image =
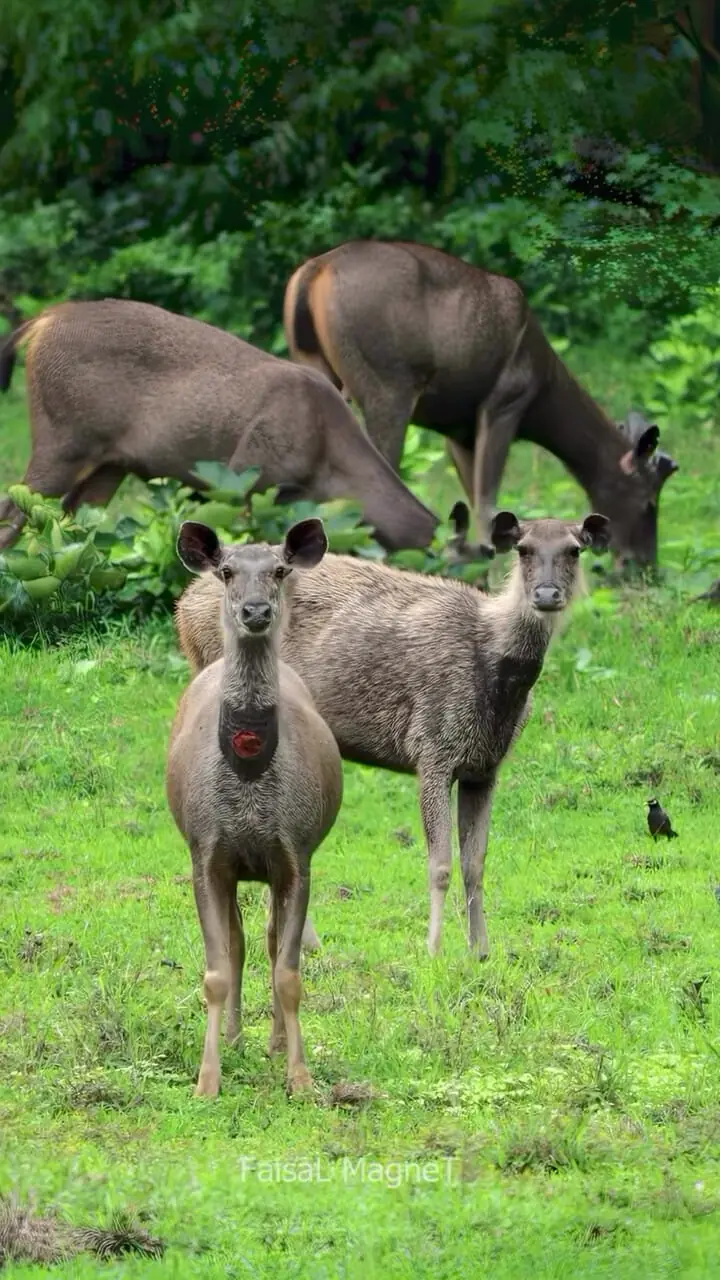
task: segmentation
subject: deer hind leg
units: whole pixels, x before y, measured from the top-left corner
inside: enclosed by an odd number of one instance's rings
[[[489,949],[483,902],[483,879],[493,792],[496,781],[493,777],[479,784],[460,782],[458,788],[458,821],[461,865],[465,889],[469,946],[480,960],[487,959]]]
[[[273,1056],[278,1053],[285,1051],[287,1044],[284,1019],[275,984],[278,939],[282,924],[281,904],[278,896],[273,893],[270,898],[267,923],[266,941],[271,970],[272,1010],[273,1019],[268,1048],[268,1055]]]
[[[281,931],[279,935],[274,980],[274,988],[281,1008],[287,1041],[287,1088],[291,1092],[309,1091],[312,1087],[312,1081],[305,1063],[304,1049],[298,1015],[302,991],[299,969],[301,943],[310,893],[310,880],[309,867],[298,874],[287,893],[281,910]]]
[[[229,936],[230,985],[226,1003],[226,1026],[225,1037],[228,1044],[239,1047],[241,1040],[241,1016],[242,982],[245,959],[245,941],[242,916],[238,907],[236,890],[230,894],[228,917]]]
[[[317,951],[321,948],[321,942],[309,916],[307,916],[304,925],[302,937],[302,950],[309,953]],[[268,910],[270,900],[268,895]]]
[[[45,497],[62,498],[85,479],[91,468],[77,459],[71,462],[53,455],[53,457],[32,458],[27,468],[22,482],[32,490]],[[7,521],[6,527],[0,528],[0,549],[8,547],[16,541],[26,521],[26,517],[8,497],[0,501],[0,522]]]
[[[364,420],[365,430],[374,444],[395,472],[399,471],[407,429],[419,398],[417,391],[407,379],[396,380],[392,385],[380,382],[367,370],[362,378],[358,380],[358,390],[354,390],[354,385],[347,381],[346,388],[359,407]]]
[[[26,516],[12,501],[9,497],[0,499],[0,550],[10,547],[18,538],[26,522]]]
[[[225,876],[219,874],[211,865],[202,867],[199,854],[193,857],[193,883],[196,903],[205,945],[206,964],[203,985],[207,1008],[207,1023],[203,1055],[195,1095],[216,1097],[220,1084],[219,1040],[223,1011],[230,993],[232,976],[230,949],[229,917],[231,896],[235,891]]]
[[[436,955],[440,948],[444,906],[451,873],[452,839],[452,829],[449,782],[444,775],[430,772],[419,776],[420,798],[420,807],[427,845],[430,901],[430,915],[427,945],[430,955]]]
[[[63,503],[66,510],[75,511],[82,504],[106,505],[114,495],[127,474],[127,470],[118,464],[106,463],[97,467],[85,478],[78,483],[64,496]]]
[[[46,497],[62,497],[64,510],[74,511],[83,503],[105,505],[112,497],[127,473],[123,467],[113,464],[103,464],[97,467],[93,464],[69,463],[56,459],[51,462],[38,463],[31,460],[23,480],[30,488]],[[0,548],[9,546],[16,540],[26,520],[25,515],[7,498],[0,501],[0,523],[6,520],[10,522],[7,528],[0,528]]]
[[[307,917],[304,925],[302,937],[302,947],[304,951],[311,953],[319,950],[321,946],[321,942],[309,917]]]

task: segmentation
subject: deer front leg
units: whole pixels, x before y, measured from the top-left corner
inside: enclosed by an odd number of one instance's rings
[[[308,867],[304,873],[300,873],[287,894],[282,911],[282,926],[279,938],[274,979],[274,986],[282,1013],[287,1041],[287,1091],[294,1093],[311,1090],[312,1081],[305,1063],[304,1050],[298,1014],[302,990],[299,969],[301,943],[310,893],[310,875]]]
[[[490,538],[490,527],[495,508],[497,494],[511,443],[515,436],[519,421],[519,413],[507,412],[492,418],[486,409],[479,411],[473,459],[473,483],[472,504],[480,546],[494,554]]]
[[[430,915],[427,945],[430,956],[439,952],[445,899],[450,880],[452,845],[452,828],[450,802],[450,784],[444,773],[430,772],[426,774],[420,773],[419,778],[421,815],[427,844],[430,900]]]
[[[458,786],[458,821],[461,865],[465,889],[468,933],[468,944],[480,961],[487,958],[489,950],[483,903],[483,876],[495,779],[494,775],[480,783],[460,782]]]
[[[193,855],[193,884],[196,903],[205,945],[206,963],[203,986],[207,1007],[207,1023],[203,1055],[195,1095],[216,1097],[220,1084],[219,1040],[223,1010],[230,994],[232,973],[230,955],[229,917],[230,905],[230,887],[225,877],[208,865],[203,866],[200,856]]]

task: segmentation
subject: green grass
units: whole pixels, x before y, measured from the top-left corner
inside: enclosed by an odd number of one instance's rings
[[[312,912],[324,949],[306,960],[302,1023],[318,1096],[311,1104],[285,1098],[281,1063],[266,1060],[269,996],[260,889],[244,893],[248,941],[244,1055],[224,1050],[222,1095],[214,1104],[191,1097],[205,1027],[199,987],[204,959],[188,875],[190,859],[165,806],[163,775],[167,731],[186,676],[168,626],[110,630],[48,649],[0,646],[0,1186],[80,1224],[106,1222],[116,1209],[137,1215],[170,1245],[163,1261],[124,1260],[109,1265],[112,1276],[439,1277],[492,1273],[494,1277],[703,1277],[716,1274],[720,1205],[720,906],[713,891],[720,878],[719,614],[689,603],[680,577],[668,588],[618,595],[602,592],[579,604],[546,663],[529,725],[502,772],[493,818],[486,885],[491,959],[479,967],[466,956],[458,874],[449,894],[443,952],[435,961],[425,955],[426,873],[413,781],[347,765],[345,803],[336,827],[315,860]],[[718,444],[687,438],[668,442],[684,468],[668,485],[663,512],[664,545],[717,537]],[[552,460],[518,447],[509,468],[503,500],[522,512],[522,499],[582,512],[579,494]],[[19,390],[0,405],[1,483],[18,476],[28,449]],[[666,804],[681,838],[656,847],[646,834],[644,801],[653,792]],[[333,1106],[333,1085],[367,1084],[371,1096],[364,1106]],[[88,1258],[53,1267],[57,1276],[107,1275],[108,1265]],[[4,1272],[12,1280],[39,1272],[15,1263]]]

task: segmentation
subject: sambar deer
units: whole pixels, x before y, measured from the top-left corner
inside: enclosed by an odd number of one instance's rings
[[[8,388],[17,348],[25,343],[32,453],[23,482],[48,497],[60,497],[70,511],[83,502],[106,504],[128,472],[146,479],[171,476],[200,489],[204,486],[192,469],[201,460],[220,460],[236,470],[258,466],[257,491],[275,486],[317,502],[341,497],[355,499],[386,548],[425,547],[432,540],[437,518],[414,497],[372,443],[341,395],[320,374],[269,354],[214,326],[141,302],[107,299],[64,303],[49,308],[20,327],[0,347],[0,387]],[[26,518],[8,498],[0,501],[0,549],[14,543]]]
[[[616,559],[650,566],[656,564],[659,490],[677,465],[662,454],[671,467],[655,465],[659,431],[654,423],[629,441],[578,383],[547,341],[517,282],[481,269],[434,248],[410,242],[350,241],[302,264],[289,279],[284,300],[284,329],[291,358],[320,370],[360,407],[369,436],[397,471],[409,422],[443,434],[474,513],[480,545],[475,551],[491,557],[488,531],[510,445],[515,438],[536,442],[560,459],[588,494],[592,509],[604,512],[611,520]]]
[[[208,1011],[205,1045],[196,1093],[215,1097],[220,1086],[219,1037],[223,1010],[227,1012],[226,1039],[235,1044],[240,1036],[240,1003],[245,951],[243,924],[236,897],[237,882],[256,881],[271,885],[271,903],[267,937],[272,976],[273,1014],[270,1054],[287,1047],[287,1083],[290,1091],[310,1089],[298,1016],[301,991],[299,961],[310,891],[310,859],[335,822],[341,803],[343,787],[341,760],[335,741],[300,677],[279,658],[279,638],[288,576],[295,570],[305,572],[320,562],[328,546],[321,521],[309,518],[290,527],[280,548],[261,544],[223,547],[212,528],[188,520],[181,525],[177,543],[179,556],[191,572],[209,571],[222,594],[223,656],[196,676],[181,699],[171,733],[167,770],[167,793],[172,814],[191,851],[194,891],[206,952],[204,988]]]
[[[451,789],[456,782],[460,853],[466,900],[469,945],[480,959],[489,953],[483,905],[483,878],[492,800],[498,770],[529,715],[531,691],[540,675],[549,643],[580,582],[580,552],[607,547],[609,522],[602,514],[592,514],[578,524],[552,519],[520,521],[510,512],[499,512],[490,523],[493,546],[500,552],[516,550],[516,562],[503,591],[491,597],[458,580],[400,570],[359,558],[330,554],[315,568],[287,583],[288,614],[280,655],[302,677],[346,760],[417,775],[421,814],[426,837],[430,893],[429,951],[437,953],[451,866]],[[195,672],[218,660],[222,652],[221,585],[212,574],[203,574],[186,589],[175,610],[180,646]]]

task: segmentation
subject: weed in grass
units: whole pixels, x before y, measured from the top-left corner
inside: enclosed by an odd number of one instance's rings
[[[497,1167],[506,1173],[521,1174],[532,1172],[552,1174],[571,1167],[583,1170],[588,1166],[588,1152],[576,1132],[552,1131],[540,1131],[510,1135],[506,1145],[496,1160]]]

